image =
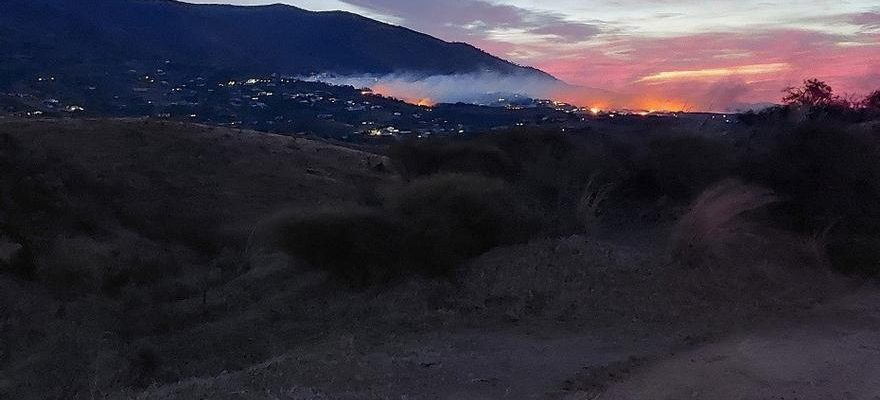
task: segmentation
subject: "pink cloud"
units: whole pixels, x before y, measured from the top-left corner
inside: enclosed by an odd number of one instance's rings
[[[856,7],[841,7],[842,13],[830,15],[815,14],[801,20],[794,19],[783,23],[750,26],[742,15],[732,25],[717,31],[656,35],[638,32],[638,22],[632,25],[579,19],[561,14],[522,8],[501,1],[471,0],[449,1],[341,0],[349,4],[399,18],[404,25],[450,40],[465,41],[499,56],[542,69],[572,84],[612,90],[623,94],[628,101],[674,104],[685,104],[694,109],[724,109],[742,104],[779,101],[783,88],[813,77],[826,80],[840,93],[865,93],[879,87],[880,55],[880,12],[852,12]],[[678,22],[691,17],[681,13],[665,13],[657,11],[648,17],[652,22],[673,18]],[[634,7],[638,5],[620,3],[618,7]]]
[[[709,33],[667,38],[622,37],[605,45],[582,50],[576,56],[536,61],[538,67],[567,81],[586,86],[601,87],[627,93],[646,93],[697,108],[725,109],[744,103],[771,102],[779,100],[782,88],[800,83],[803,79],[814,77],[828,81],[840,93],[863,94],[880,87],[880,44],[841,45],[842,39],[818,32],[799,30],[774,30],[754,34]],[[615,48],[628,48],[623,57],[617,55]],[[645,79],[659,75],[672,77],[669,79]],[[729,74],[717,74],[716,71],[729,71]]]

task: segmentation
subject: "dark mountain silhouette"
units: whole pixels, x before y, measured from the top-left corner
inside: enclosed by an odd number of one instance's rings
[[[451,43],[401,27],[386,24],[347,12],[313,12],[285,5],[250,7],[215,5],[193,5],[170,0],[3,0],[0,15],[0,73],[0,84],[37,71],[58,70],[94,70],[110,66],[154,65],[161,60],[169,60],[179,67],[236,74],[267,73],[302,74],[327,72],[341,74],[367,73],[380,74],[400,72],[429,75],[490,71],[503,74],[524,74],[531,77],[554,78],[536,69],[518,66],[463,43]]]

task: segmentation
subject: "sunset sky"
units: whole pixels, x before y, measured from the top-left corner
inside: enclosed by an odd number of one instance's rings
[[[445,40],[467,42],[506,59],[540,68],[570,83],[655,98],[661,98],[690,107],[706,109],[720,109],[742,104],[779,101],[781,89],[809,77],[827,80],[838,93],[860,94],[880,87],[880,7],[876,0],[867,1],[669,0],[598,0],[288,0],[282,2],[312,10],[347,10],[430,34]],[[244,0],[188,0],[194,3],[228,3],[244,5],[275,3],[280,1]]]

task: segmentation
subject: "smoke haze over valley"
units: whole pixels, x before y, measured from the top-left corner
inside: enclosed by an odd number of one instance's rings
[[[586,108],[609,110],[702,111],[731,112],[765,108],[773,103],[747,103],[745,96],[748,90],[744,81],[735,78],[706,84],[695,84],[680,88],[674,93],[657,90],[634,92],[616,92],[594,88],[571,85],[561,81],[519,74],[501,74],[484,72],[452,75],[433,75],[427,76],[415,74],[358,75],[338,76],[327,74],[301,77],[301,79],[371,89],[378,94],[396,98],[415,104],[457,103],[494,104],[500,98],[516,95],[533,99],[545,99],[563,102]]]

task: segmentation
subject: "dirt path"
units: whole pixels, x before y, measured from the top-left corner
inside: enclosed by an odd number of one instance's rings
[[[310,400],[319,399],[538,399],[564,396],[565,378],[588,367],[623,362],[631,353],[642,353],[657,348],[657,343],[610,340],[606,337],[568,334],[549,336],[518,329],[517,332],[477,332],[437,333],[405,338],[390,338],[382,344],[354,335],[344,336],[294,349],[281,357],[245,370],[210,378],[192,379],[175,384],[151,388],[143,398],[158,399],[174,398],[251,399],[277,398]]]
[[[680,354],[649,367],[620,382],[614,384],[599,398],[604,399],[796,399],[802,400],[853,399],[880,400],[880,292],[864,290],[817,309],[799,320],[755,333],[735,336],[713,344]]]
[[[636,339],[622,331],[617,335],[607,333],[545,335],[526,327],[497,331],[440,332],[381,340],[350,335],[328,338],[292,350],[285,355],[245,370],[210,378],[194,379],[150,389],[144,398],[281,399],[563,399],[567,400],[626,399],[817,399],[880,399],[880,290],[864,290],[785,322],[752,333],[738,335],[679,353],[671,353],[676,346],[675,340],[661,337]],[[607,390],[574,390],[587,371],[593,370],[606,378]],[[652,361],[631,362],[633,358]]]

